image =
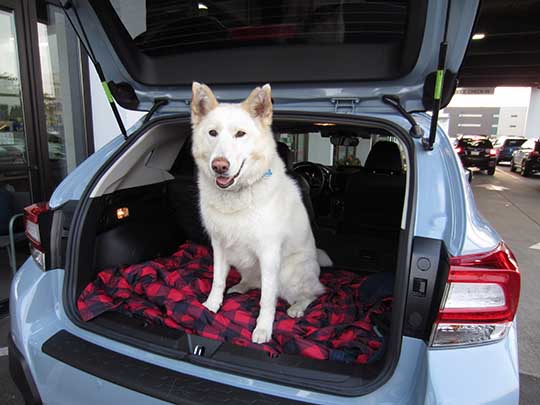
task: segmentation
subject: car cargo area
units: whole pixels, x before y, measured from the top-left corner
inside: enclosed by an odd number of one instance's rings
[[[259,309],[260,290],[225,295],[222,308],[215,315],[202,306],[212,284],[212,252],[199,215],[196,170],[191,153],[191,127],[186,119],[159,120],[135,136],[88,190],[75,258],[76,269],[71,269],[68,289],[69,305],[79,325],[111,338],[169,357],[261,379],[351,396],[371,387],[395,365],[400,336],[395,336],[393,325],[403,315],[392,312],[395,302],[394,290],[401,266],[400,252],[405,242],[406,200],[410,166],[406,145],[392,128],[374,120],[370,126],[308,117],[277,117],[273,125],[278,151],[290,175],[297,183],[309,216],[318,248],[324,250],[332,260],[332,265],[321,268],[321,280],[327,291],[308,307],[303,317],[294,319],[287,316],[287,302],[279,299],[272,340],[261,346],[250,341]],[[232,268],[227,281],[227,289],[239,282],[239,274]]]

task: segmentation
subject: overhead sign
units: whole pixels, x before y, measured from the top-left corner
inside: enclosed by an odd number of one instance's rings
[[[495,87],[465,87],[463,88],[457,88],[455,94],[470,95],[490,95],[494,94]]]

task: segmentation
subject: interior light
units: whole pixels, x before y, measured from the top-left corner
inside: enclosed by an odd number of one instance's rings
[[[473,40],[481,40],[485,38],[485,34],[483,33],[475,33],[472,37]]]
[[[198,9],[201,10],[208,10],[208,7],[203,3],[198,3]]]
[[[337,125],[334,123],[320,122],[315,122],[317,123],[313,123],[313,125],[318,126],[322,126],[324,127],[329,126],[333,126]]]
[[[117,208],[116,213],[117,219],[121,220],[127,218],[129,215],[129,210],[127,207]]]

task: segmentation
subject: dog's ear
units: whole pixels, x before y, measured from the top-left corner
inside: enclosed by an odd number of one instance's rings
[[[269,126],[272,122],[272,107],[271,88],[269,84],[265,84],[262,88],[258,87],[254,89],[246,100],[242,104],[243,108],[247,110],[253,118],[260,119],[263,124]]]
[[[207,85],[198,83],[199,82],[193,82],[192,87],[191,117],[192,123],[196,125],[213,109],[218,106],[218,102],[215,96],[211,90]]]

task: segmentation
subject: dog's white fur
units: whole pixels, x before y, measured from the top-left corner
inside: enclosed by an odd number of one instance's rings
[[[320,269],[318,258],[329,264],[329,259],[324,252],[317,251],[308,216],[297,185],[286,173],[284,164],[278,154],[271,129],[272,115],[271,90],[269,85],[255,88],[249,97],[241,104],[219,104],[208,86],[193,82],[192,111],[193,141],[192,150],[198,169],[198,183],[200,195],[200,208],[204,225],[211,239],[214,257],[214,270],[212,290],[203,306],[216,313],[222,304],[226,279],[230,266],[234,266],[241,274],[241,282],[229,289],[228,293],[242,293],[255,288],[261,288],[260,310],[256,327],[251,335],[254,343],[264,343],[271,339],[277,296],[281,297],[291,304],[287,314],[292,317],[302,316],[306,307],[325,290],[319,280]],[[230,178],[237,175],[232,185],[224,189],[218,186],[211,162],[217,158],[225,158],[231,164],[226,176]],[[216,131],[214,137],[208,133],[212,130]]]

